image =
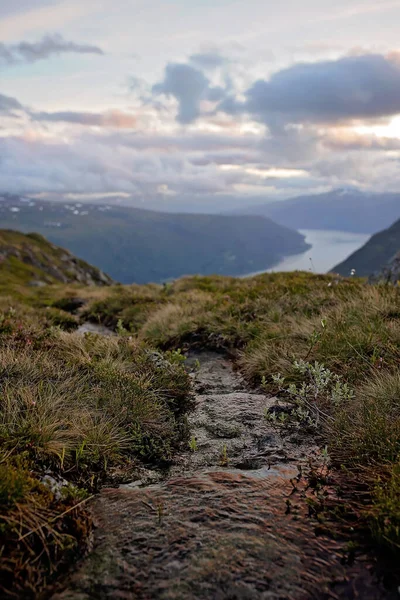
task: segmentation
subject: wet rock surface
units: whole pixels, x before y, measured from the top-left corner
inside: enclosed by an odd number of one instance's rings
[[[320,532],[315,520],[309,517],[305,499],[295,492],[300,470],[311,460],[319,461],[317,447],[298,435],[287,439],[270,427],[264,417],[265,410],[275,405],[277,400],[248,390],[239,376],[234,373],[229,362],[219,355],[208,353],[192,358],[201,362],[195,378],[196,409],[189,418],[193,434],[190,448],[178,457],[166,480],[144,486],[141,481],[115,489],[104,489],[92,505],[95,528],[93,549],[68,579],[65,589],[52,596],[54,600],[123,599],[162,600],[201,599],[214,600],[359,598],[376,600],[390,597],[376,581],[369,560],[361,555],[349,566],[344,559],[344,542]]]

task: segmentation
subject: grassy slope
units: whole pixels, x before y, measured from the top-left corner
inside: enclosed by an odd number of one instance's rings
[[[20,304],[15,296],[0,297],[0,380],[2,387],[0,433],[0,517],[4,548],[1,578],[9,588],[12,582],[25,585],[24,596],[46,584],[52,568],[86,536],[89,523],[83,505],[76,506],[105,482],[133,476],[143,463],[168,461],[181,443],[188,443],[184,415],[190,404],[190,383],[175,349],[193,347],[223,349],[230,353],[248,380],[278,394],[274,373],[281,373],[289,383],[308,383],[308,372],[301,374],[295,367],[294,360],[320,361],[354,391],[342,397],[317,392],[312,409],[328,415],[309,430],[327,444],[333,466],[346,469],[349,490],[356,474],[361,472],[368,487],[368,502],[360,509],[378,543],[396,552],[400,543],[400,383],[400,289],[388,286],[367,286],[361,279],[348,280],[302,273],[279,273],[243,280],[224,277],[188,277],[167,285],[88,287],[76,285],[54,285],[29,291]],[[84,317],[116,327],[120,336],[108,339],[90,335],[85,338],[52,327],[48,306],[66,307],[74,295],[87,300]],[[45,471],[70,482],[59,495],[41,483]],[[30,552],[42,558],[31,565]],[[298,427],[309,427],[309,420],[299,420]],[[60,309],[67,322],[72,317]]]
[[[269,220],[251,216],[235,217],[212,215],[167,214],[131,208],[116,207],[102,212],[101,207],[93,205],[84,206],[89,215],[75,215],[63,205],[42,202],[32,206],[21,203],[20,212],[12,213],[4,206],[0,206],[0,221],[2,226],[23,231],[37,231],[56,243],[68,248],[77,255],[100,267],[118,281],[125,283],[155,281],[161,281],[192,273],[242,274],[267,268],[277,263],[282,256],[307,250],[303,236]],[[61,223],[61,227],[45,227],[46,222]]]
[[[376,234],[361,248],[354,253],[343,262],[336,266],[332,271],[344,275],[348,275],[353,268],[359,276],[369,276],[375,273],[379,273],[390,261],[400,249],[400,219],[389,228]]]
[[[50,284],[57,283],[89,282],[100,285],[111,283],[111,279],[101,273],[99,269],[90,265],[84,261],[76,258],[64,249],[52,244],[39,234],[26,234],[16,231],[2,229],[0,233],[0,286],[4,289],[8,286],[20,285],[24,286],[37,282]]]

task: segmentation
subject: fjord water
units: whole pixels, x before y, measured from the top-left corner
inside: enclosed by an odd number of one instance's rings
[[[245,276],[255,275],[265,272],[272,272],[301,270],[311,271],[317,273],[326,273],[366,243],[370,237],[370,234],[343,232],[345,231],[327,230],[299,230],[305,237],[307,243],[311,245],[310,249],[303,253],[285,257],[277,264],[268,270],[251,273]]]

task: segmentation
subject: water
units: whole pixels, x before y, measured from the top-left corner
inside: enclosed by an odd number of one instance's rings
[[[314,230],[299,230],[305,236],[306,242],[313,246],[304,253],[288,256],[283,259],[276,265],[270,269],[247,274],[246,277],[266,272],[293,271],[297,270],[308,271],[312,271],[316,273],[326,273],[366,243],[371,236],[367,234],[353,233],[340,231]]]

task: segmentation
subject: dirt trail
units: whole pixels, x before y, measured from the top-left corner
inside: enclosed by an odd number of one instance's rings
[[[298,434],[287,437],[279,435],[264,419],[265,410],[276,405],[277,400],[249,390],[227,360],[217,354],[203,353],[188,360],[199,360],[200,368],[195,376],[196,408],[190,418],[193,437],[190,449],[178,456],[165,481],[147,485],[140,481],[115,489],[105,489],[91,505],[96,526],[92,551],[70,577],[65,590],[54,595],[53,600],[125,599],[156,600],[224,600],[279,599],[286,600],[353,598],[377,600],[390,597],[375,580],[368,559],[360,556],[352,565],[345,564],[344,543],[318,533],[318,523],[308,516],[307,503],[293,490],[299,473],[311,460],[318,461],[318,448]]]

